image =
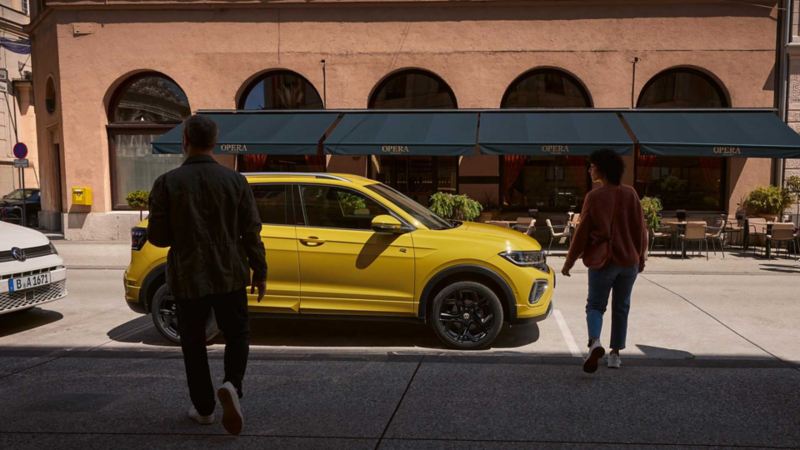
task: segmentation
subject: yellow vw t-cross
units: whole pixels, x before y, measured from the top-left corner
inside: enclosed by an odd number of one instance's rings
[[[389,186],[355,175],[320,173],[261,173],[245,174],[253,190],[263,224],[261,235],[265,245],[269,270],[266,295],[260,304],[250,295],[249,308],[251,315],[338,316],[364,316],[392,318],[416,318],[429,324],[446,346],[459,349],[475,349],[489,347],[500,331],[504,321],[541,320],[549,315],[555,279],[538,242],[525,234],[496,226],[470,222],[454,222],[443,219]],[[165,283],[166,249],[148,244],[145,222],[132,230],[132,258],[124,277],[127,304],[137,312],[152,314],[155,326],[168,339],[178,342],[174,301]],[[211,319],[208,328],[209,336],[217,332]]]

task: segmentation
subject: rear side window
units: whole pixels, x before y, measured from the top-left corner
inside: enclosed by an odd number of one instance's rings
[[[275,184],[266,184],[262,185],[253,185],[251,186],[262,223],[264,224],[287,225],[292,224],[290,219],[292,216],[291,205],[288,199],[288,189],[287,185]]]

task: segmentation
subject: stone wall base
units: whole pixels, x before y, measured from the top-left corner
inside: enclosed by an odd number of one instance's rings
[[[105,213],[66,213],[62,214],[63,233],[66,240],[116,241],[123,241],[130,240],[130,229],[140,222],[139,212],[117,211]],[[147,216],[146,212],[143,217]]]

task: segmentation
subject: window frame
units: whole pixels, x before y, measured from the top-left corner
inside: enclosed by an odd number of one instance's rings
[[[341,189],[366,198],[374,202],[385,209],[386,215],[390,215],[401,222],[404,228],[408,228],[413,231],[417,229],[379,200],[364,192],[349,187],[324,183],[294,183],[293,195],[295,202],[295,207],[299,208],[302,214],[303,225],[298,224],[297,227],[326,229],[333,230],[344,230],[348,231],[376,233],[372,228],[363,229],[359,228],[329,227],[324,226],[310,225],[306,208],[302,195],[301,187],[323,187]]]
[[[112,210],[117,211],[136,211],[126,203],[118,204],[115,203],[119,187],[118,178],[119,175],[116,168],[116,136],[125,135],[163,134],[170,130],[173,126],[153,124],[134,126],[136,127],[112,124],[107,126],[108,156],[111,186],[111,196]]]

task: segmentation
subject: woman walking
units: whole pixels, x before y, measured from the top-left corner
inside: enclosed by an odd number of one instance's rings
[[[612,297],[611,350],[608,359],[608,368],[620,368],[621,362],[619,351],[625,348],[628,313],[630,308],[631,294],[636,277],[644,268],[648,236],[640,201],[636,191],[630,186],[620,184],[625,167],[622,158],[611,150],[598,150],[589,157],[589,171],[593,182],[600,185],[585,196],[579,224],[575,232],[561,273],[567,277],[576,260],[580,257],[589,269],[586,314],[589,342],[589,353],[583,364],[583,370],[588,373],[594,373],[605,351],[600,342],[602,324],[610,293]]]

